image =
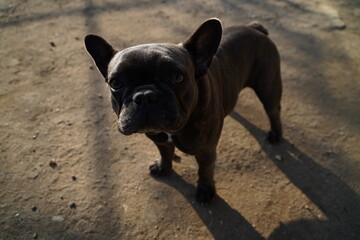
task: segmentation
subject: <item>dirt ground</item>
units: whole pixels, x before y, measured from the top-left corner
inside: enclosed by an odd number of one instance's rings
[[[337,240],[360,239],[360,78],[360,2],[356,0],[196,0],[192,1],[150,0],[133,1],[129,0],[48,0],[1,0],[0,8],[0,239],[64,239],[68,240],[99,239],[204,239],[270,239],[310,239]],[[141,43],[158,42],[180,43],[203,21],[210,17],[219,17],[225,27],[258,20],[266,26],[281,55],[284,90],[282,108],[285,142],[275,148],[264,141],[269,125],[261,105],[252,90],[244,90],[233,113],[226,119],[218,150],[218,158],[215,173],[218,195],[207,208],[195,202],[194,196],[197,177],[197,166],[194,157],[177,152],[182,160],[174,163],[174,174],[157,180],[149,175],[148,167],[159,155],[154,145],[143,135],[122,136],[116,129],[116,116],[111,110],[108,90],[83,47],[83,37],[89,33],[100,34],[120,49]]]

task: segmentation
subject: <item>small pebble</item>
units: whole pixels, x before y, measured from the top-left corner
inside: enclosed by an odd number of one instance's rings
[[[57,163],[56,162],[51,160],[49,163],[49,166],[54,169],[57,167]]]
[[[16,66],[20,63],[19,59],[12,59],[8,62],[9,64],[9,66],[14,67],[12,66]]]
[[[77,207],[78,206],[74,203],[71,203],[69,207],[72,209],[76,209]]]
[[[50,42],[50,44],[52,47],[56,47],[56,46],[54,42]]]
[[[35,233],[32,235],[33,239],[37,239],[38,235],[39,234]]]
[[[37,207],[33,205],[31,208],[31,209],[33,212],[37,211]]]
[[[196,170],[197,168],[197,167],[193,165],[189,165],[189,168]]]
[[[53,222],[59,222],[57,223],[62,222],[64,221],[64,218],[61,216],[53,216],[52,219]]]
[[[35,180],[39,175],[39,173],[37,172],[29,172],[28,176],[26,176],[30,179],[34,179]]]
[[[284,158],[280,155],[276,155],[275,158],[277,161],[282,161],[283,159]]]
[[[75,181],[77,180],[77,177],[76,176],[72,176],[72,180]]]
[[[158,229],[158,226],[153,227],[156,229]]]

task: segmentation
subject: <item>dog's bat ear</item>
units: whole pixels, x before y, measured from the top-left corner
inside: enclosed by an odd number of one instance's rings
[[[197,30],[184,42],[182,44],[190,53],[194,59],[196,70],[195,74],[196,78],[200,78],[205,75],[212,62],[213,58],[217,51],[221,40],[222,34],[222,28],[220,20],[213,18],[207,20],[199,26]]]
[[[116,51],[107,41],[100,37],[99,36],[90,34],[86,36],[84,40],[86,49],[90,55],[93,59],[96,65],[103,76],[106,80],[108,73],[108,66],[110,61],[116,52]]]

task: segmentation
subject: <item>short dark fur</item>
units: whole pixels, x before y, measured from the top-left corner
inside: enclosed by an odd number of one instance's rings
[[[216,149],[222,129],[225,116],[231,112],[237,101],[240,90],[246,87],[252,87],[262,103],[270,120],[271,128],[268,137],[269,143],[277,143],[281,141],[282,135],[282,130],[280,118],[280,104],[282,89],[280,70],[280,59],[276,47],[267,36],[268,32],[260,23],[253,23],[247,26],[239,26],[226,29],[223,35],[220,21],[216,19],[209,19],[202,24],[186,41],[180,44],[146,44],[128,48],[122,51],[117,51],[108,43],[100,37],[93,35],[86,36],[85,43],[87,49],[112,91],[111,99],[114,110],[118,117],[118,127],[120,132],[127,135],[134,133],[145,133],[156,145],[160,151],[161,159],[149,167],[152,175],[160,176],[170,172],[174,155],[175,147],[184,152],[195,156],[199,166],[198,172],[199,176],[197,194],[197,201],[207,203],[215,196],[214,169],[216,157]]]

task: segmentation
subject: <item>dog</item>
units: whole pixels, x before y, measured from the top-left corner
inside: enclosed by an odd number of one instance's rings
[[[244,26],[237,26],[228,28],[223,31],[220,20],[214,18],[204,21],[190,37],[180,44],[143,44],[127,48],[121,51],[117,51],[104,39],[95,35],[87,35],[84,40],[86,49],[110,88],[112,107],[118,118],[117,126],[119,131],[126,136],[135,133],[143,133],[154,142],[160,152],[161,158],[150,166],[150,173],[154,176],[168,175],[171,171],[175,148],[185,153],[194,155],[198,164],[198,182],[196,195],[197,201],[203,204],[208,204],[215,196],[214,171],[216,156],[216,149],[222,130],[224,119],[235,107],[240,91],[246,87],[252,88],[262,103],[270,121],[271,128],[266,139],[272,144],[279,143],[282,138],[282,129],[280,117],[280,104],[282,92],[282,85],[280,69],[280,57],[276,46],[269,38],[267,29],[259,23],[254,23]]]

